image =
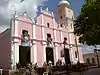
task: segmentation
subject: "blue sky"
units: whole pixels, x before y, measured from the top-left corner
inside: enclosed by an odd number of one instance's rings
[[[84,2],[84,0],[69,0],[71,3],[71,5],[74,11],[75,16],[77,16],[79,11],[80,11],[81,7]],[[48,0],[48,1],[44,3],[44,5],[49,7],[49,9],[53,11],[53,13],[58,4],[60,0]]]

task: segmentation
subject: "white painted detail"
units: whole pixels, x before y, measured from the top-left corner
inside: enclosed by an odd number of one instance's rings
[[[18,43],[14,43],[13,46],[13,48],[12,55],[13,53],[12,58],[12,64],[13,62],[12,67],[15,71],[16,69],[16,63],[20,62],[19,61],[19,48]]]
[[[57,39],[56,35],[57,36],[56,34],[56,30],[54,30],[54,37],[55,39],[53,40],[57,41],[56,37]],[[55,23],[55,19],[53,18],[54,29],[55,27],[56,29]]]
[[[37,44],[34,44],[32,50],[33,48],[34,57],[33,55],[34,60],[34,64],[37,63]],[[35,41],[34,40],[34,42],[35,42]]]
[[[32,46],[31,49],[31,61],[34,65],[34,46]]]
[[[14,44],[12,42],[11,47],[11,63],[12,61],[11,67],[13,70],[14,60]]]
[[[17,42],[16,44],[16,63],[20,62],[19,61],[19,46]]]
[[[66,58],[62,57],[62,65],[65,65],[65,59]]]
[[[58,54],[57,45],[53,51],[54,51],[54,65],[56,65],[56,63],[58,60]]]
[[[61,34],[61,42],[63,42],[63,38],[62,31],[60,32]]]
[[[70,60],[72,63],[73,59],[73,55],[72,48],[70,48],[69,51]]]
[[[44,27],[42,26],[42,39],[45,40],[45,34]],[[44,24],[44,18],[43,17],[44,15],[42,13],[42,24],[43,26]]]
[[[73,64],[74,60],[73,51],[75,49],[72,48],[70,52],[71,61]]]
[[[33,39],[36,39],[36,27],[37,26],[33,25]]]

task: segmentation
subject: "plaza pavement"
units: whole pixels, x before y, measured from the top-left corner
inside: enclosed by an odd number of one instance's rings
[[[93,68],[88,70],[87,70],[80,74],[79,72],[73,72],[69,74],[71,75],[100,75],[100,68]],[[65,74],[54,74],[57,75],[67,75]],[[7,75],[9,74],[5,74],[3,75]],[[14,75],[16,75],[15,73]],[[12,73],[12,75],[13,75],[13,74]],[[35,74],[34,73],[34,75],[35,75]]]
[[[69,75],[100,75],[100,68],[93,68],[85,71],[81,74],[77,72],[72,73]]]

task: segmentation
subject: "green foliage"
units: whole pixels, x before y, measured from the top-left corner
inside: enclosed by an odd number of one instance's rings
[[[99,40],[100,36],[100,0],[87,0],[85,4],[84,3],[81,9],[80,15],[76,18],[74,26],[75,30],[75,32],[74,33],[79,36],[80,36],[79,41],[82,43],[86,42],[88,45],[96,45],[100,44],[100,38]]]

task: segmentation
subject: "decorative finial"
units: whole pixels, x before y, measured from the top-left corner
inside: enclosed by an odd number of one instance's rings
[[[26,18],[27,15],[27,12],[25,11],[24,10],[23,14]]]
[[[54,18],[54,13],[53,12],[51,13]]]
[[[48,7],[47,6],[46,11],[48,11]]]
[[[43,11],[41,6],[40,9],[41,13]]]
[[[17,11],[15,11],[14,16],[17,17],[18,16]]]

